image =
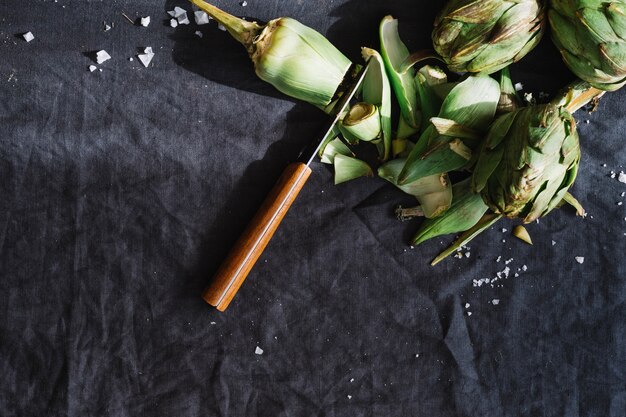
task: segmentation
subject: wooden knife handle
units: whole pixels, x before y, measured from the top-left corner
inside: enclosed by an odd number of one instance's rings
[[[311,174],[311,170],[305,163],[292,163],[286,168],[277,182],[218,270],[211,284],[203,293],[203,297],[206,302],[214,306],[220,311],[224,311],[231,301],[267,245],[293,202]]]

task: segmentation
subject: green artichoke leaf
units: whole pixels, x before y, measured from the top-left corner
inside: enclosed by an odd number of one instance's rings
[[[335,185],[361,177],[366,176],[370,177],[373,176],[373,172],[369,165],[363,161],[352,157],[338,153],[334,155]]]
[[[456,184],[452,187],[453,198],[451,207],[442,215],[432,219],[426,219],[421,225],[411,244],[417,245],[429,239],[446,234],[462,232],[471,228],[478,222],[488,209],[487,205],[484,203],[480,195],[471,192],[468,179]]]
[[[339,125],[339,129],[346,140],[350,143],[357,143],[359,140],[364,141],[372,141],[378,138],[381,133],[381,118],[379,108],[373,104],[360,102],[351,106],[348,112]]]
[[[334,138],[324,145],[321,157],[321,162],[328,164],[333,164],[337,154],[341,154],[347,156],[354,156],[351,150],[338,138]]]
[[[494,117],[500,97],[500,88],[498,82],[486,75],[472,75],[462,82],[457,84],[446,97],[441,107],[439,118],[452,120],[458,124],[482,132],[486,131]],[[407,160],[399,179],[401,184],[417,180],[422,176],[437,173],[432,171],[436,165],[449,170],[457,169],[466,165],[467,159],[460,158],[457,152],[447,152],[449,160],[438,160],[433,157],[425,158],[425,154],[433,149],[431,145],[440,136],[430,122],[429,127],[424,131]],[[426,167],[422,167],[424,163],[430,164]]]
[[[443,213],[450,208],[452,198],[452,187],[447,174],[441,174],[425,177],[408,184],[403,185],[399,185],[397,181],[398,176],[405,162],[403,159],[396,159],[383,164],[378,170],[378,175],[396,186],[404,192],[417,198],[421,206],[426,218],[433,218]]]
[[[391,86],[385,68],[385,64],[381,55],[375,50],[368,48],[362,48],[362,56],[367,61],[369,60],[368,71],[363,82],[362,96],[364,101],[378,106],[379,110],[383,141],[378,147],[381,160],[384,161],[388,160],[390,156],[392,138],[391,117]]]
[[[398,21],[391,16],[387,16],[381,21],[379,33],[380,32],[381,51],[385,66],[403,116],[405,121],[411,126],[415,128],[419,128],[421,121],[421,115],[419,107],[417,92],[414,80],[415,74],[414,70],[410,69],[403,73],[400,68],[405,59],[410,55],[408,49],[399,37],[398,28]]]
[[[420,105],[423,120],[429,120],[439,114],[443,101],[443,100],[433,88],[434,86],[448,83],[447,82],[447,75],[439,68],[427,65],[419,69],[415,78],[415,83],[420,101]],[[421,126],[424,127],[424,122]]]
[[[461,235],[454,243],[441,253],[431,262],[431,266],[434,266],[440,262],[460,248],[466,245],[477,236],[493,225],[503,217],[500,215],[489,213],[484,215],[475,225]]]

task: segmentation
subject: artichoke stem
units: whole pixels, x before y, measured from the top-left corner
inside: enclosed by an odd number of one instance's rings
[[[403,208],[402,206],[398,206],[395,211],[397,218],[401,221],[406,221],[411,219],[415,217],[424,217],[424,212],[421,206],[419,206],[408,208]]]
[[[589,83],[582,81],[575,81],[569,85],[559,94],[552,100],[552,104],[559,106],[564,106],[571,114],[591,103],[594,107],[593,111],[597,105],[598,101],[606,92],[591,86]]]
[[[226,28],[229,33],[239,42],[245,46],[251,56],[254,52],[254,41],[257,36],[260,35],[264,27],[254,22],[249,22],[247,21],[229,14],[214,6],[201,0],[191,0],[189,1],[198,7]]]

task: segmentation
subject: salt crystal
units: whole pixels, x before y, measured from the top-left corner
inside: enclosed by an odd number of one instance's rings
[[[194,14],[194,19],[196,24],[199,25],[204,25],[209,23],[209,17],[206,12],[202,11],[195,11]]]
[[[218,28],[223,31],[226,31],[226,27],[221,24],[218,24]]]
[[[465,306],[465,308],[469,308],[470,307],[470,303],[466,303]]]
[[[147,68],[151,62],[155,54],[150,52],[151,53],[138,54],[137,56],[138,58],[145,67]]]
[[[608,165],[605,163],[601,165],[603,166],[601,167],[605,167]]]
[[[590,122],[590,120],[585,120],[585,124],[589,124]]]
[[[466,258],[469,258],[471,256],[470,252],[466,252],[465,255]]]
[[[168,11],[168,14],[173,17],[176,18],[177,18],[182,15],[187,13],[186,10],[180,7],[176,6],[173,11]]]
[[[260,355],[262,355],[264,351],[258,346],[256,346],[255,350],[255,354]]]
[[[129,61],[131,61],[132,63],[133,59],[132,57],[131,57],[129,57]]]
[[[625,197],[626,196],[626,192],[622,192],[620,195],[621,197]]]
[[[189,25],[190,23],[190,22],[186,13],[185,11],[185,13],[177,17],[178,24],[185,25]]]
[[[22,35],[23,37],[26,42],[30,42],[34,39],[34,35],[30,31]]]
[[[502,243],[506,243],[506,239],[502,239]]]
[[[515,259],[511,258],[505,261],[505,265],[507,265],[513,261]]]
[[[96,62],[99,64],[101,64],[106,61],[112,58],[111,57],[105,50],[101,50],[96,53]]]
[[[616,178],[616,173],[613,171],[611,171],[610,174],[610,178]]]
[[[506,233],[507,231],[507,229],[506,228],[502,228],[502,233]]]
[[[90,65],[89,67],[89,71],[92,72],[93,72],[98,68],[94,65]]]
[[[176,19],[171,19],[170,21],[170,25],[173,29],[174,28],[178,26],[178,23]]]
[[[551,242],[552,246],[556,245],[556,243],[553,239]]]
[[[519,273],[516,272],[514,275],[514,277],[519,277]]]
[[[144,48],[144,54],[154,54],[154,53],[151,47],[148,47]]]
[[[348,400],[349,399],[352,399],[352,396],[351,395],[347,395]]]
[[[195,34],[197,36],[200,38],[204,37],[203,36],[203,33],[200,31],[196,31]]]
[[[493,305],[498,305],[500,301],[499,299],[494,299],[491,301]]]
[[[105,32],[110,30],[111,28],[111,26],[107,24],[105,24],[104,29]]]
[[[525,93],[524,96],[524,100],[528,103],[532,103],[534,101],[533,94],[531,93]]]
[[[240,3],[242,7],[246,7],[248,3],[246,2],[248,1],[243,1]]]
[[[354,382],[354,378],[351,378],[350,381],[351,383]]]
[[[622,172],[619,173],[618,181],[626,184],[626,173]]]
[[[150,16],[146,16],[148,17],[142,17],[140,20],[140,22],[141,26],[146,27],[148,27],[151,21]]]
[[[522,267],[522,271],[527,271],[527,269],[528,269],[526,265],[523,265]]]
[[[500,261],[502,257],[501,256],[497,256],[499,257],[496,259],[496,262],[500,262]]]
[[[582,264],[584,263],[584,259],[586,258],[579,256],[577,257],[575,257],[576,262],[580,263],[578,264]]]
[[[624,203],[622,202],[621,201],[616,204],[619,206],[620,206]]]
[[[520,92],[519,91],[523,90],[523,84],[518,82],[519,83],[516,83],[514,87],[515,88],[515,92],[516,91]]]
[[[472,314],[473,313],[468,311],[467,314],[467,316],[471,316]]]

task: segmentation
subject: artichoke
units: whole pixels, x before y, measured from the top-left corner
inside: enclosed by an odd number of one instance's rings
[[[522,217],[524,223],[529,223],[548,213],[562,201],[576,177],[580,156],[580,148],[574,119],[567,109],[550,104],[528,107],[500,116],[490,128],[480,153],[471,180],[472,190],[481,194],[483,200],[493,212],[509,217]]]
[[[559,49],[566,64],[577,76],[599,89],[610,91],[616,90],[626,83],[626,0],[551,0],[548,16],[552,30],[552,39]]]
[[[432,37],[434,48],[453,71],[491,74],[522,58],[539,43],[544,31],[544,8],[540,0],[450,0],[435,21]]]
[[[280,18],[272,20],[264,26],[235,17],[202,0],[189,0],[223,25],[228,32],[238,41],[245,46],[254,64],[257,75],[283,93],[294,98],[299,99],[325,109],[330,105],[352,64],[350,60],[318,32],[291,18]]]

